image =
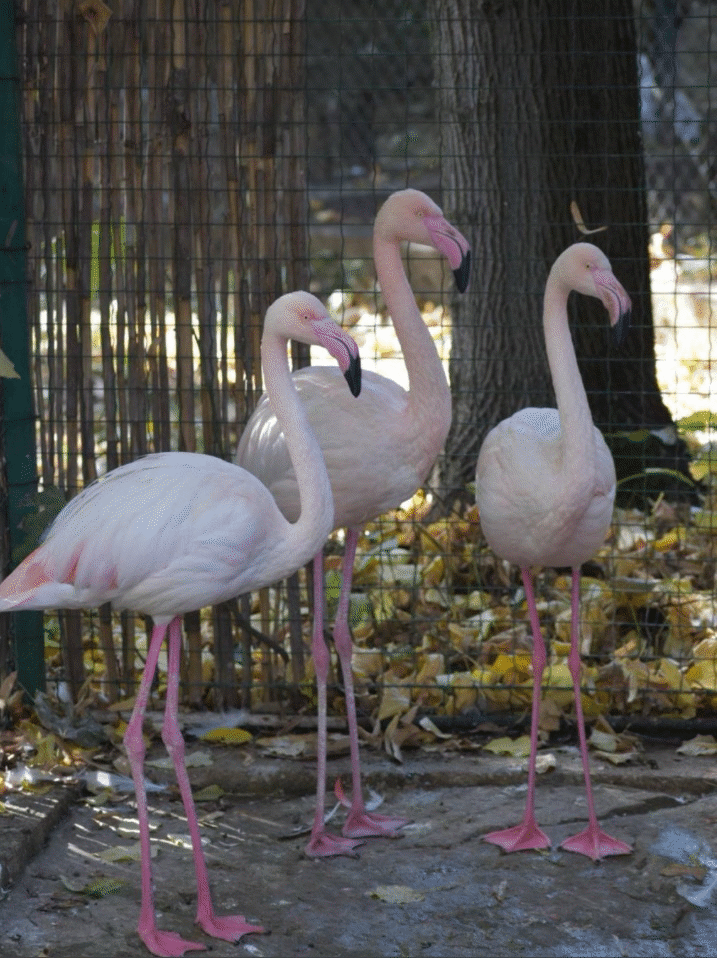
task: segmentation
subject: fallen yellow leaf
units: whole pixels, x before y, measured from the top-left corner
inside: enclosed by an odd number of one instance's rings
[[[684,543],[686,536],[686,530],[684,526],[677,526],[669,531],[654,542],[654,547],[657,552],[666,552],[679,547]]]
[[[445,572],[445,564],[442,555],[437,555],[430,560],[422,569],[422,580],[425,587],[435,587],[441,584],[444,578]]]
[[[717,752],[717,742],[713,736],[709,735],[698,735],[679,746],[676,751],[680,754],[692,756],[713,755]]]
[[[215,801],[222,797],[225,793],[224,789],[219,785],[215,783],[207,786],[194,794],[194,800],[198,802],[204,802]]]
[[[541,685],[544,694],[549,697],[561,708],[565,708],[572,703],[574,695],[572,685],[572,676],[566,663],[554,663],[547,666],[543,674]]]
[[[256,740],[256,744],[265,749],[270,755],[274,755],[280,757],[297,757],[309,750],[310,743],[307,736],[295,735],[286,735],[279,737],[261,737]],[[311,737],[315,740],[315,735]]]
[[[494,739],[483,746],[484,749],[495,754],[506,754],[518,758],[527,757],[530,753],[530,737],[525,735],[513,740],[506,736]]]
[[[135,861],[139,861],[141,856],[140,841],[130,846],[112,846],[98,853],[97,857],[106,862]],[[151,857],[154,858],[157,854],[156,846],[151,845]]]
[[[703,509],[694,514],[692,518],[693,524],[699,531],[717,535],[717,512]]]
[[[695,688],[699,688],[711,691],[717,691],[717,662],[714,660],[709,660],[701,659],[692,664],[685,674],[685,679]]]
[[[531,654],[527,652],[517,652],[513,654],[500,653],[490,667],[494,680],[509,682],[507,675],[511,678],[510,685],[532,678]]]
[[[614,765],[620,765],[628,763],[631,759],[635,757],[636,753],[632,752],[624,752],[620,753],[597,750],[592,754],[597,758],[607,761]]]
[[[251,741],[252,737],[251,733],[241,728],[233,727],[221,727],[219,728],[211,729],[201,736],[204,741],[229,745],[241,745]]]
[[[411,703],[411,695],[409,686],[394,685],[384,687],[383,693],[379,707],[378,717],[379,721],[398,715],[408,710]]]

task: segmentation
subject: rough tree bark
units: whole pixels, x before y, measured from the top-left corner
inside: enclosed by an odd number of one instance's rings
[[[454,302],[451,377],[455,413],[441,469],[441,486],[449,501],[465,500],[482,439],[491,427],[524,405],[554,405],[540,321],[545,280],[552,261],[570,243],[586,238],[603,248],[633,301],[632,328],[620,350],[612,345],[602,307],[596,300],[572,303],[576,349],[595,422],[607,433],[646,427],[674,444],[658,455],[673,466],[684,448],[674,443],[674,425],[657,386],[649,283],[648,232],[639,118],[636,33],[631,0],[495,0],[432,0],[435,84],[443,135],[444,205],[454,222],[469,228],[475,259],[469,295]],[[580,234],[570,212],[575,201],[588,228],[608,227],[588,237]],[[623,470],[634,470],[634,463],[624,462]]]

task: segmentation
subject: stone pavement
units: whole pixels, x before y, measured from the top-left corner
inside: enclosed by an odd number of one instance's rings
[[[485,754],[408,752],[401,767],[375,752],[364,750],[367,783],[384,797],[384,810],[414,819],[400,840],[370,840],[360,850],[360,857],[312,861],[302,855],[306,838],[295,831],[312,820],[314,762],[263,758],[250,750],[212,747],[212,765],[191,770],[195,790],[218,783],[226,793],[218,800],[198,804],[217,913],[241,913],[272,933],[245,937],[238,945],[212,940],[194,926],[195,887],[182,807],[174,788],[149,794],[157,853],[154,864],[160,925],[206,945],[216,957],[243,955],[347,956],[370,955],[688,956],[717,954],[717,831],[717,761],[714,757],[682,758],[673,747],[648,748],[640,765],[616,767],[594,759],[592,764],[598,812],[605,830],[634,845],[634,854],[597,863],[558,849],[559,841],[583,828],[586,811],[577,749],[555,748],[556,769],[538,778],[537,819],[553,840],[553,850],[506,855],[480,839],[487,831],[519,821],[525,798],[524,762]],[[79,789],[57,787],[41,798],[10,792],[3,796],[5,811],[0,817],[0,858],[3,886],[10,889],[0,906],[0,958],[138,958],[147,954],[136,934],[139,897],[139,867],[137,861],[106,861],[106,850],[134,843],[132,794],[98,808],[81,799]],[[95,899],[83,891],[91,882],[114,880],[114,893]],[[339,773],[348,788],[348,761],[343,758],[329,761],[331,781]],[[152,778],[172,782],[169,772],[153,773]]]

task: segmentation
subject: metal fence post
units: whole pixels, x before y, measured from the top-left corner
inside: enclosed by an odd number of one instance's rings
[[[0,449],[6,495],[5,514],[7,525],[6,536],[11,556],[14,549],[22,540],[22,519],[32,506],[32,494],[37,490],[37,479],[33,403],[30,376],[29,335],[26,298],[27,256],[20,128],[20,84],[16,43],[15,3],[11,0],[0,0],[0,115],[3,119],[0,125],[0,342],[20,378],[14,379],[0,378],[1,417],[0,424]],[[12,631],[15,641],[18,682],[31,697],[44,686],[44,652],[42,612],[23,612],[13,614]]]

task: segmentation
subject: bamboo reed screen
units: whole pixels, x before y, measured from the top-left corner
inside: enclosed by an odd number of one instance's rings
[[[53,3],[41,1],[23,3],[24,117],[30,253],[30,310],[41,483],[38,510],[46,515],[101,473],[148,452],[177,449],[232,458],[240,431],[263,388],[258,350],[264,310],[281,293],[308,285],[303,64],[303,0],[245,0],[240,4],[116,0],[109,8],[100,0]],[[131,693],[135,676],[138,618],[123,614],[119,629],[107,608],[89,621],[98,634],[109,697]],[[235,702],[233,621],[226,608],[213,613],[216,705]],[[76,696],[86,677],[82,612],[64,612],[59,621],[64,673]],[[197,702],[203,685],[200,613],[187,616],[186,676],[190,698]]]

